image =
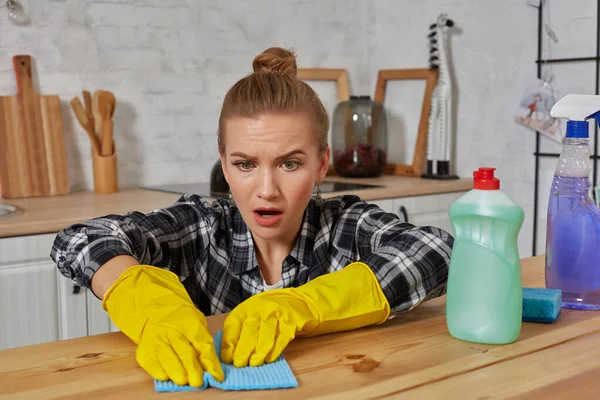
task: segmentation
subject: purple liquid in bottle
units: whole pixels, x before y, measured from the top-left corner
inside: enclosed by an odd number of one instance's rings
[[[567,177],[556,175],[553,181],[549,204],[547,225],[546,276],[546,287],[562,289],[563,307],[587,310],[600,310],[600,209],[589,199],[590,180],[586,177]]]
[[[562,151],[557,166],[550,195],[547,218],[546,253],[546,287],[560,289],[562,293],[562,307],[586,310],[600,310],[600,211],[589,196],[591,184],[589,178],[592,167],[590,160],[590,153],[587,123],[568,121],[567,133]]]

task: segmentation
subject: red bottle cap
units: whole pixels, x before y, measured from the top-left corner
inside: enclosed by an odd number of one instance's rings
[[[483,167],[473,172],[474,182],[474,189],[485,190],[499,190],[500,186],[500,182],[498,178],[494,177],[494,172],[496,168],[487,168]]]

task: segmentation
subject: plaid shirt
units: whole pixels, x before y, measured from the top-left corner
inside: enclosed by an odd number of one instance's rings
[[[228,312],[241,302],[263,290],[263,281],[259,268],[251,234],[238,209],[226,200],[217,199],[210,204],[198,195],[186,194],[171,206],[148,213],[132,212],[122,215],[108,215],[70,226],[59,232],[54,242],[51,255],[61,274],[78,284],[89,288],[92,275],[102,265],[116,255],[131,255],[141,263],[168,269],[177,274],[197,307],[206,315]],[[297,287],[321,275],[341,269],[358,259],[372,268],[394,313],[411,310],[425,300],[445,294],[453,237],[443,230],[433,227],[417,227],[399,220],[396,215],[385,212],[375,205],[366,203],[356,196],[343,196],[325,200],[320,209],[312,199],[306,210],[300,232],[292,250],[282,263],[282,275],[283,287]]]

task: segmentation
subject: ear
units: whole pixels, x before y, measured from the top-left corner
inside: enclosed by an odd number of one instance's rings
[[[320,156],[319,163],[319,174],[317,178],[317,182],[319,182],[319,183],[323,181],[324,177],[327,173],[329,166],[330,156],[331,150],[329,146],[328,146],[325,152]]]

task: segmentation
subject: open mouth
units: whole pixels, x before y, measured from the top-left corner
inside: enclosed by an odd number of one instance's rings
[[[281,214],[282,212],[278,210],[265,210],[259,209],[261,210],[255,210],[256,213],[262,217],[271,217],[276,216]]]
[[[258,208],[253,211],[255,221],[260,225],[265,227],[274,226],[281,220],[283,213],[281,210],[273,208]]]

